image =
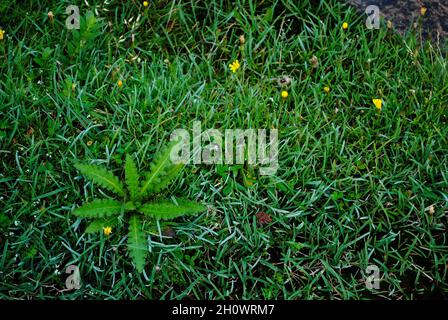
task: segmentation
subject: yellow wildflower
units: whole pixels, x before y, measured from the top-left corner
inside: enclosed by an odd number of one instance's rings
[[[426,13],[427,11],[427,8],[425,7],[421,7],[420,12],[423,17]]]
[[[330,87],[326,86],[323,88],[323,89],[325,93],[329,93],[330,91]]]
[[[123,85],[123,84],[122,80],[118,80],[117,84],[120,89]]]
[[[94,142],[90,140],[87,142],[87,146],[91,146],[93,143]]]
[[[0,29],[0,40],[3,40],[4,38],[5,31],[2,29]]]
[[[342,28],[345,30],[348,29],[349,26],[347,22],[345,22],[342,24]]]
[[[381,110],[382,108],[382,99],[374,99],[372,100],[375,106],[378,110]]]
[[[103,227],[103,229],[104,235],[109,236],[112,232],[112,228],[108,226],[107,227]]]
[[[228,66],[230,67],[230,68],[233,73],[235,73],[240,67],[241,66],[238,60],[236,60]]]
[[[284,99],[286,99],[288,96],[289,95],[287,91],[283,90],[281,93],[281,97]]]
[[[147,1],[143,1],[143,6],[145,7],[149,6],[149,2]]]

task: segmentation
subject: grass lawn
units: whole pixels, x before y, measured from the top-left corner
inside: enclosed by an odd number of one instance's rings
[[[185,1],[150,0],[147,7],[137,0],[81,1],[25,0],[19,5],[10,0],[0,2],[0,28],[5,31],[0,47],[0,299],[421,299],[446,298],[448,294],[448,105],[448,75],[446,50],[421,40],[418,27],[403,38],[382,22],[381,29],[367,29],[364,15],[338,1],[240,0]],[[261,176],[253,166],[186,165],[170,187],[162,192],[163,198],[185,197],[207,205],[207,210],[197,215],[149,223],[147,241],[148,259],[143,273],[137,272],[126,250],[127,229],[116,225],[109,236],[101,232],[85,234],[86,221],[73,215],[72,211],[86,201],[113,196],[109,191],[84,178],[74,166],[78,162],[104,165],[122,179],[125,155],[133,155],[140,171],[148,171],[156,152],[168,142],[174,129],[192,130],[194,121],[201,121],[202,129],[279,129],[278,169],[274,176]],[[66,28],[66,6],[78,4],[82,18],[80,31]],[[78,266],[82,284],[79,290],[66,290],[66,268],[70,265]],[[366,288],[366,267],[377,265],[381,278],[379,290]],[[228,64],[238,59],[241,67],[233,73]],[[290,84],[281,88],[278,78],[292,79]],[[373,98],[383,101],[380,110],[374,105]]]

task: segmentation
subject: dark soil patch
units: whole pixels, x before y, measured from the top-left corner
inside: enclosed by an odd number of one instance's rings
[[[433,40],[438,43],[445,41],[448,37],[448,0],[348,0],[348,2],[364,12],[367,6],[371,5],[375,5],[379,7],[382,16],[387,20],[392,22],[395,29],[401,33],[403,33],[416,27],[419,28],[419,24],[422,23],[422,34],[424,38]],[[426,14],[422,17],[421,12],[422,7],[427,8]]]

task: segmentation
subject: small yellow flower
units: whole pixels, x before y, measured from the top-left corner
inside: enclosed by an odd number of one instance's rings
[[[381,110],[382,108],[382,99],[374,99],[372,100],[375,106],[378,110]]]
[[[94,142],[90,140],[87,142],[87,146],[91,146],[93,143]]]
[[[117,84],[120,89],[123,85],[123,84],[122,80],[118,80]]]
[[[426,13],[427,11],[427,8],[425,7],[421,7],[420,12],[423,17]]]
[[[392,21],[388,20],[387,23],[387,27],[388,29],[392,29],[393,25]]]
[[[281,93],[281,97],[284,99],[286,99],[288,96],[289,95],[287,91],[283,90]]]
[[[112,232],[112,228],[108,226],[109,227],[103,227],[103,231],[104,235],[109,236]]]
[[[0,40],[3,40],[4,38],[5,31],[2,29],[0,29]]]
[[[235,73],[240,67],[241,66],[238,60],[236,60],[228,66],[230,67],[230,68],[233,73]]]
[[[144,1],[143,4],[144,7],[148,7],[149,6],[149,2],[148,1]]]
[[[347,22],[345,22],[342,24],[342,28],[345,30],[348,29],[349,26]]]
[[[323,89],[325,93],[329,93],[330,91],[330,87],[326,86],[323,88]]]

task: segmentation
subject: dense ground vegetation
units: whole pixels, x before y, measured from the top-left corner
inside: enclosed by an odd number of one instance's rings
[[[448,189],[448,74],[445,51],[419,39],[418,29],[403,38],[383,24],[379,30],[366,29],[365,17],[338,1],[235,1],[150,1],[146,8],[141,1],[55,1],[25,0],[0,2],[0,28],[6,32],[0,43],[0,298],[200,299],[340,299],[383,298],[387,299],[436,298],[447,297],[448,247],[447,235]],[[275,176],[262,176],[247,166],[188,165],[172,186],[162,194],[166,198],[181,195],[208,205],[208,210],[196,216],[153,225],[148,240],[149,260],[143,274],[136,272],[126,252],[126,231],[115,228],[110,236],[83,233],[85,222],[70,213],[88,199],[110,195],[83,178],[73,165],[78,161],[104,165],[122,178],[125,155],[133,154],[140,169],[146,171],[157,150],[168,141],[172,131],[179,128],[191,129],[194,120],[201,120],[203,129],[279,128],[279,168]],[[365,267],[377,264],[381,273],[381,289],[372,291],[365,287]],[[65,290],[66,266],[78,265],[83,286],[78,290]],[[82,18],[80,31],[66,29],[66,6],[78,4]],[[285,76],[293,79],[288,87],[280,88],[277,80]],[[237,58],[242,66],[234,74],[228,67]],[[383,99],[382,110],[376,109],[371,99]],[[280,97],[284,88],[289,94],[287,98]]]

